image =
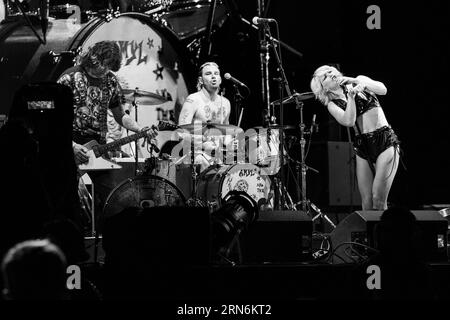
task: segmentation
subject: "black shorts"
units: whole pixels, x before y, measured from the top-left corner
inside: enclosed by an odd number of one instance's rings
[[[355,136],[355,140],[353,145],[355,152],[358,156],[371,162],[375,163],[377,159],[380,154],[391,146],[397,147],[401,144],[398,138],[393,129],[389,126],[384,126],[372,132],[362,134]]]

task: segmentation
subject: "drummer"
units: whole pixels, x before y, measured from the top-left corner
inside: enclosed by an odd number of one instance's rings
[[[199,123],[199,129],[202,123],[229,124],[230,109],[231,111],[230,101],[219,93],[222,80],[220,73],[219,66],[214,62],[206,62],[200,66],[198,76],[197,86],[198,92],[189,95],[183,105],[180,114],[178,124],[182,125]],[[213,150],[218,150],[221,143],[225,144],[228,148],[232,148],[232,144],[233,138],[231,134],[226,134],[221,137],[209,134],[205,131],[203,135],[194,135],[194,142],[197,148],[201,143],[203,152],[196,153],[194,163],[200,164],[200,170],[202,171],[212,164],[217,163]],[[186,140],[190,140],[190,136],[185,134],[181,137]]]

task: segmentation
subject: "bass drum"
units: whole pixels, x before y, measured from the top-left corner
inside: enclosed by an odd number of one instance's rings
[[[232,165],[215,165],[211,166],[201,173],[197,186],[197,197],[208,203],[208,205],[213,211],[221,207],[223,198],[232,190],[241,191],[246,193],[257,202],[259,208],[268,203],[271,183],[269,177],[265,175],[262,169],[252,164],[236,164]]]
[[[151,175],[144,175],[127,179],[120,184],[111,192],[106,201],[103,209],[102,220],[117,214],[127,208],[132,207],[144,208],[166,206],[185,206],[185,198],[179,189],[174,184],[163,178]]]
[[[205,0],[172,0],[167,6],[167,10],[163,13],[159,15],[159,18],[164,20],[178,36],[182,40],[194,37],[205,31],[206,32],[211,1]],[[228,13],[225,4],[220,0],[216,3],[213,25],[220,28],[226,20]]]

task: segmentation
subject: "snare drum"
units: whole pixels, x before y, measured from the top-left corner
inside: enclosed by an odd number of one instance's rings
[[[259,208],[267,202],[270,190],[270,178],[262,172],[262,169],[252,164],[235,164],[233,165],[222,165],[224,166],[215,165],[211,166],[200,175],[197,185],[197,197],[208,202],[217,209],[222,205],[222,200],[229,192],[234,190],[245,192],[257,202]]]

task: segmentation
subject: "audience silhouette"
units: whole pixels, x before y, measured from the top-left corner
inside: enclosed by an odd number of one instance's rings
[[[8,251],[2,262],[2,273],[5,285],[3,291],[5,299],[10,300],[63,300],[68,298],[66,288],[66,271],[67,263],[63,252],[54,244],[47,239],[43,240],[28,240],[17,244]]]

